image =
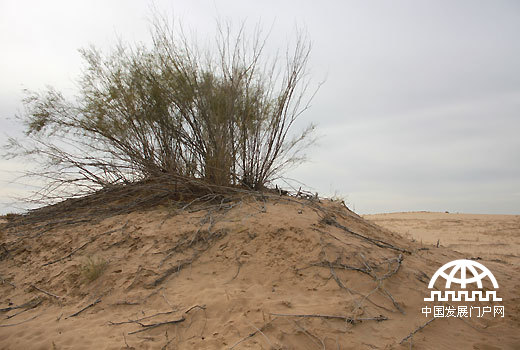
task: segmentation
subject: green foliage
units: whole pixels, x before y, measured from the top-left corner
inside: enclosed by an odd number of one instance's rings
[[[191,41],[167,21],[158,19],[153,24],[153,46],[118,44],[111,54],[104,55],[93,47],[80,51],[86,65],[79,80],[79,95],[74,99],[67,99],[59,92],[51,88],[43,93],[28,92],[25,100],[27,135],[35,142],[32,149],[24,148],[26,154],[42,156],[48,160],[46,166],[54,172],[45,174],[57,183],[49,188],[51,192],[63,186],[92,189],[92,185],[104,187],[116,183],[125,183],[165,174],[202,179],[216,185],[240,185],[260,190],[287,166],[301,161],[300,152],[309,140],[312,125],[289,140],[289,131],[300,114],[308,108],[308,102],[304,103],[307,88],[306,69],[310,46],[301,35],[283,63],[277,58],[266,58],[263,52],[264,41],[259,30],[248,41],[243,27],[233,39],[230,27],[219,26],[214,46],[201,50],[195,40]],[[13,141],[12,148],[21,146]]]
[[[106,269],[108,265],[108,261],[98,257],[87,257],[86,261],[80,266],[81,276],[88,282],[92,282],[102,275]]]

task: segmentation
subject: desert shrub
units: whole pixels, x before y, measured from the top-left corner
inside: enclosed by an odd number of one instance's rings
[[[25,111],[21,116],[26,126],[26,141],[10,140],[11,155],[33,156],[46,168],[35,175],[48,179],[47,185],[39,194],[48,195],[69,190],[74,196],[116,184],[135,182],[167,174],[203,180],[215,185],[228,186],[238,185],[261,190],[288,166],[302,161],[301,152],[311,140],[312,124],[299,133],[291,131],[296,120],[308,107],[312,96],[307,93],[308,81],[306,69],[311,46],[302,34],[298,34],[296,41],[285,57],[270,57],[264,53],[265,38],[259,29],[248,36],[243,26],[233,35],[232,25],[217,25],[216,38],[204,48],[196,39],[189,39],[181,28],[157,16],[152,27],[152,46],[119,43],[112,52],[105,54],[93,47],[80,50],[86,67],[78,80],[79,92],[72,100],[52,87],[42,92],[28,91],[24,100]]]
[[[90,256],[86,258],[85,262],[80,265],[80,271],[82,276],[87,282],[91,282],[95,280],[103,274],[106,269],[108,265],[108,261],[102,258]]]

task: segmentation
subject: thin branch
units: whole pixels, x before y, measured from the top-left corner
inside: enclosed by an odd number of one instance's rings
[[[352,235],[367,241],[377,246],[382,248],[386,248],[410,254],[412,253],[408,250],[401,248],[397,247],[391,244],[381,240],[375,239],[362,235],[351,230],[337,222],[337,221],[329,216],[322,219],[322,221],[327,224],[334,226]]]
[[[417,328],[408,335],[401,340],[399,344],[402,344],[409,339],[415,334],[424,328],[429,324],[435,320],[437,318],[433,317],[422,325]]]
[[[277,319],[277,317],[276,317],[271,320],[263,325],[263,326],[259,328],[253,327],[257,329],[254,332],[250,333],[245,337],[236,342],[236,343],[229,348],[229,350],[231,350],[235,348],[237,346],[250,338],[254,337],[257,333],[264,331],[267,327]]]
[[[89,244],[92,243],[98,238],[104,235],[113,233],[125,227],[127,225],[125,224],[122,228],[111,230],[100,234],[93,237],[89,240],[83,244],[66,255],[58,259],[46,263],[42,265],[42,267],[54,264],[70,257],[78,251],[80,250]]]
[[[38,297],[35,298],[30,300],[20,305],[7,307],[5,308],[0,309],[0,312],[7,312],[13,310],[22,308],[26,308],[30,307],[35,304],[39,302],[40,302],[40,298]]]
[[[260,333],[266,340],[270,347],[270,349],[275,348],[269,339],[261,329],[257,327],[253,324],[250,322],[249,322],[246,320],[249,325],[256,330],[256,332]]]
[[[29,306],[23,310],[16,313],[12,315],[7,316],[6,319],[9,319],[14,317],[22,313],[35,308],[40,305],[43,301],[42,298],[35,303]]]
[[[141,321],[152,318],[158,316],[171,314],[178,311],[176,310],[171,310],[173,311],[161,312],[148,316],[134,320],[123,321],[119,322],[115,322],[109,321],[109,325],[118,325],[132,323],[138,323]]]
[[[14,288],[16,288],[16,286],[12,283],[8,281],[1,276],[0,275],[0,279],[2,283],[3,284],[7,283],[8,284]]]
[[[322,350],[325,350],[326,348],[324,341],[318,337],[314,335],[307,330],[296,321],[294,321],[294,324],[310,338],[312,342],[322,348]],[[316,338],[320,343],[321,344],[316,343],[315,340]]]
[[[206,309],[206,305],[193,305],[192,307],[188,308],[185,312],[185,314],[187,314],[194,309],[198,308],[199,309],[204,310]]]
[[[78,316],[81,313],[91,307],[92,307],[101,302],[101,299],[97,299],[97,300],[90,304],[86,306],[80,310],[73,314],[65,318],[67,319],[69,318]]]
[[[36,318],[41,315],[41,314],[42,313],[38,314],[30,318],[20,322],[14,324],[10,324],[0,325],[0,327],[7,327],[16,326],[30,321]]]
[[[138,322],[136,322],[144,328],[142,329],[130,332],[127,334],[130,335],[135,334],[153,329],[163,325],[179,323],[185,321],[185,317],[181,316],[180,318],[173,320],[162,322],[155,323],[151,324],[143,324]]]
[[[362,318],[354,318],[346,316],[340,315],[313,314],[287,314],[273,313],[269,314],[275,316],[290,317],[313,318],[337,319],[343,320],[349,323],[354,324],[358,322],[370,320],[378,321],[384,321],[389,319],[382,315],[374,317]]]
[[[30,286],[39,291],[43,293],[58,299],[62,298],[64,297],[59,296],[44,290],[32,284]]]

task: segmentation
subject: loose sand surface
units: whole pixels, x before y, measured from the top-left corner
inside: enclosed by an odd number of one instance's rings
[[[443,213],[433,212],[404,212],[402,213],[390,213],[370,215],[364,215],[363,217],[389,230],[397,232],[405,237],[422,243],[426,246],[437,245],[444,246],[464,254],[469,258],[480,258],[488,260],[497,260],[520,265],[520,215],[498,215],[476,214]]]
[[[366,220],[337,203],[278,197],[269,199],[252,197],[232,202],[218,202],[206,207],[170,205],[93,220],[91,216],[53,217],[49,221],[26,224],[8,222],[0,225],[0,349],[333,349],[520,349],[520,282],[518,217],[414,213],[367,216]],[[423,301],[429,294],[428,281],[438,268],[450,260],[476,258],[493,272],[500,285],[498,293],[504,302],[475,302],[475,306],[505,306],[505,316],[431,318],[421,313],[422,308],[433,303]]]

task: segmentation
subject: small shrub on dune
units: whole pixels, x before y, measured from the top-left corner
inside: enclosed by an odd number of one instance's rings
[[[86,261],[80,266],[81,274],[87,282],[92,282],[98,278],[103,274],[106,269],[108,265],[108,261],[102,258],[98,257],[90,257],[92,256],[86,258]]]

